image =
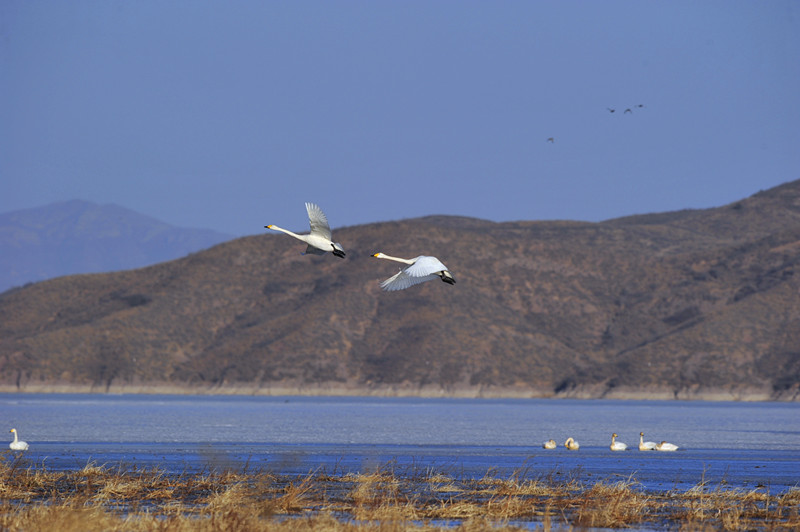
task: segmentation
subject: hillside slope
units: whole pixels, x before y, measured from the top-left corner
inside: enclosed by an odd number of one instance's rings
[[[11,389],[32,390],[68,384],[99,390],[135,390],[150,386],[252,393],[356,393],[601,397],[797,399],[800,374],[800,276],[794,275],[800,259],[800,180],[718,208],[636,216],[596,223],[560,222],[494,223],[475,219],[438,216],[336,229],[334,234],[347,250],[347,259],[300,255],[304,245],[284,235],[268,234],[237,239],[181,259],[133,271],[65,277],[0,294],[0,381]],[[452,287],[436,280],[401,292],[382,293],[378,282],[397,272],[397,265],[370,257],[376,250],[399,256],[436,255],[450,268],[458,283]]]

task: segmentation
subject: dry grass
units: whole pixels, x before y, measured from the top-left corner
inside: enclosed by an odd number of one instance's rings
[[[800,488],[773,495],[763,490],[747,491],[700,485],[683,492],[645,492],[633,479],[615,483],[599,482],[583,485],[572,478],[554,481],[554,476],[531,479],[521,472],[507,479],[488,474],[480,479],[460,479],[437,472],[398,474],[388,466],[366,474],[329,475],[319,471],[300,476],[284,476],[260,472],[206,472],[195,474],[168,475],[159,470],[128,470],[89,463],[79,471],[52,471],[0,455],[0,530],[125,531],[284,530],[357,531],[454,530],[467,532],[481,530],[520,530],[534,522],[545,530],[577,528],[668,528],[688,530],[791,530],[800,528]]]

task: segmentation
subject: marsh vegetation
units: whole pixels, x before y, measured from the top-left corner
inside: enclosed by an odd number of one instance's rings
[[[392,461],[360,474],[319,470],[300,475],[284,475],[264,470],[217,470],[172,474],[156,469],[88,463],[80,470],[55,471],[7,453],[0,457],[0,530],[113,530],[146,531],[221,530],[311,530],[347,531],[354,530],[513,530],[540,527],[546,530],[593,527],[602,528],[650,528],[738,530],[747,529],[788,530],[800,528],[800,489],[792,488],[776,494],[765,488],[747,490],[708,485],[701,480],[689,490],[647,491],[635,479],[582,481],[579,472],[556,472],[536,476],[523,469],[506,478],[489,472],[481,478],[461,478],[447,471],[398,467]]]

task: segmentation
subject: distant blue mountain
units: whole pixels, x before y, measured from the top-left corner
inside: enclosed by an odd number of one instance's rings
[[[29,209],[0,214],[0,293],[16,286],[60,276],[82,273],[96,273],[137,268],[178,258],[231,239],[233,236],[209,230],[174,227],[158,220],[113,204],[100,205],[86,201],[72,200]]]

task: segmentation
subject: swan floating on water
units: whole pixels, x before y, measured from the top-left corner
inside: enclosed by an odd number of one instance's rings
[[[13,450],[23,451],[28,450],[29,446],[27,442],[19,440],[18,437],[17,431],[14,427],[9,431],[14,434],[14,440],[9,444],[9,448]]]
[[[309,219],[310,227],[310,233],[307,235],[300,235],[272,224],[265,226],[266,228],[283,232],[308,244],[305,254],[313,254],[322,255],[329,252],[338,257],[345,258],[345,253],[341,245],[332,241],[332,236],[330,227],[326,216],[319,206],[313,203],[305,203]]]
[[[557,445],[556,444],[555,440],[551,439],[543,443],[543,448],[546,449],[555,449]]]
[[[612,441],[610,447],[611,451],[623,451],[627,450],[628,445],[622,442],[617,442],[616,439],[618,437],[617,433],[613,433],[612,436]]]
[[[640,432],[640,436],[639,449],[641,451],[654,450],[657,446],[656,442],[652,442],[652,441],[645,442],[643,439],[643,432]]]
[[[578,450],[580,447],[579,443],[575,441],[572,437],[569,437],[565,442],[565,447],[570,450]]]
[[[679,448],[677,445],[663,441],[662,442],[656,445],[655,449],[659,451],[675,451]]]
[[[383,281],[380,286],[386,291],[393,291],[405,289],[417,284],[438,278],[449,284],[455,284],[455,279],[445,265],[435,257],[431,256],[419,256],[413,259],[406,259],[390,256],[380,252],[372,254],[373,257],[401,262],[410,265],[393,276]]]

